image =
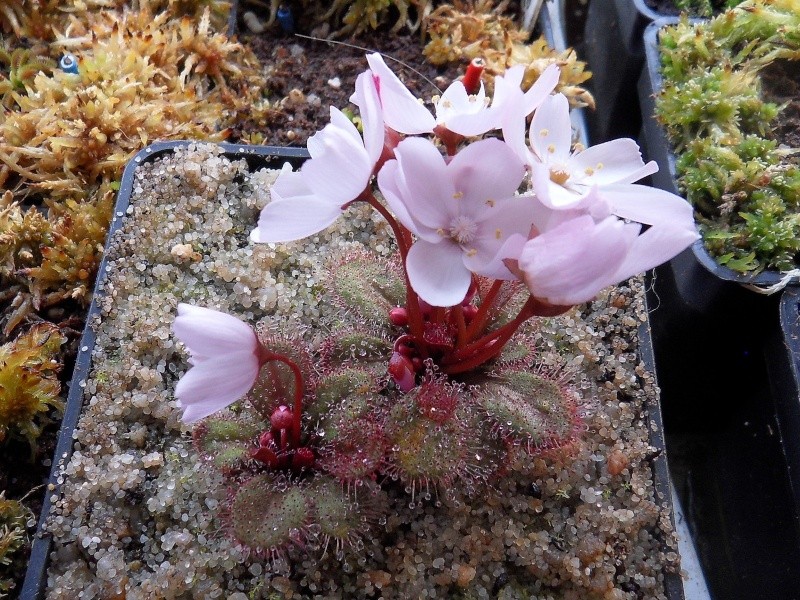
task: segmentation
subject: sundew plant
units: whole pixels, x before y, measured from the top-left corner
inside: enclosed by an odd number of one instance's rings
[[[250,237],[256,243],[288,242],[316,234],[346,215],[353,203],[367,203],[382,215],[397,241],[389,258],[360,249],[330,258],[322,292],[340,310],[326,327],[326,339],[311,342],[304,331],[266,320],[252,325],[210,308],[180,304],[173,328],[190,353],[190,366],[174,391],[199,451],[208,457],[230,483],[229,526],[237,541],[268,558],[283,559],[290,548],[333,550],[342,555],[359,545],[386,512],[386,490],[408,494],[410,503],[425,502],[456,484],[468,492],[506,467],[511,453],[536,453],[574,441],[581,428],[575,395],[564,372],[535,366],[529,324],[537,317],[555,316],[591,299],[602,289],[668,260],[698,238],[690,207],[681,197],[634,183],[657,169],[643,162],[636,142],[624,138],[588,148],[574,145],[567,98],[553,92],[559,77],[558,66],[549,67],[527,92],[522,92],[523,67],[513,67],[496,79],[493,98],[486,97],[478,60],[434,102],[434,114],[411,94],[377,54],[371,54],[350,100],[359,108],[361,130],[340,110],[332,106],[330,123],[308,140],[309,158],[297,172],[285,165]]]

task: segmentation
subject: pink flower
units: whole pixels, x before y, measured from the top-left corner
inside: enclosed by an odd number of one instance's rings
[[[384,130],[377,90],[373,79],[366,73],[362,73],[356,80],[356,89],[364,130],[363,140],[354,124],[339,110],[331,106],[331,122],[308,140],[308,148],[311,158],[303,164],[299,172],[294,172],[286,165],[271,189],[272,200],[262,209],[256,229],[250,233],[251,240],[258,243],[291,241],[314,234],[331,225],[341,214],[345,205],[359,196],[367,187],[383,150]]]
[[[178,305],[178,314],[173,325],[173,332],[186,346],[190,353],[189,362],[192,366],[179,381],[175,389],[175,395],[184,411],[182,421],[192,423],[228,406],[245,395],[255,383],[260,367],[258,338],[252,328],[233,316],[213,310],[182,303]]]
[[[378,93],[383,113],[383,118],[386,125],[395,131],[406,134],[414,134],[431,133],[436,124],[434,118],[418,99],[413,95],[385,63],[380,53],[367,54],[367,60],[370,68],[368,72],[371,76]],[[350,100],[361,109],[360,99],[355,96]]]
[[[399,220],[418,237],[407,256],[406,267],[412,288],[425,301],[434,306],[453,306],[463,300],[469,288],[473,272],[493,278],[512,279],[514,275],[495,257],[508,236],[527,233],[532,221],[533,203],[530,198],[516,197],[515,193],[524,175],[525,168],[508,145],[494,138],[475,142],[458,153],[448,163],[431,141],[419,138],[406,138],[395,149],[396,160],[387,161],[379,174],[378,184],[387,202]]]
[[[548,66],[541,74],[534,84],[524,93],[521,88],[525,70],[523,65],[515,65],[506,70],[503,76],[495,77],[495,91],[491,110],[497,114],[498,122],[497,127],[502,129],[504,140],[515,150],[524,147],[526,118],[548,99],[558,83],[561,69],[555,65]],[[526,162],[526,155],[518,151],[521,161]]]
[[[619,139],[610,141],[582,150],[572,151],[572,133],[568,101],[562,94],[557,94],[546,99],[534,114],[529,131],[530,148],[526,147],[524,142],[516,139],[509,142],[519,155],[531,168],[531,177],[534,190],[544,204],[553,208],[581,208],[593,186],[599,186],[610,198],[619,189],[657,171],[658,167],[654,161],[644,164],[638,145],[632,139]]]
[[[553,210],[543,206],[537,210],[530,239],[523,241],[519,237],[509,240],[501,252],[517,259],[507,259],[506,264],[525,282],[532,296],[553,305],[567,306],[589,301],[602,289],[668,260],[698,239],[691,206],[681,198],[658,190],[636,186],[651,191],[651,196],[639,196],[642,222],[625,221],[608,212],[608,203],[596,187],[587,194],[587,210]],[[642,223],[650,225],[643,233]],[[654,208],[647,212],[648,203]]]

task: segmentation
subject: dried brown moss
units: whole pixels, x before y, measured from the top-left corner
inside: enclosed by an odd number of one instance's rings
[[[4,304],[3,326],[6,336],[35,311],[68,299],[86,303],[99,262],[113,202],[107,190],[119,180],[124,166],[136,152],[157,139],[201,139],[219,142],[227,136],[229,126],[244,118],[264,120],[271,107],[261,94],[265,84],[257,58],[246,48],[212,26],[213,10],[221,10],[226,2],[208,2],[199,20],[175,16],[174,10],[188,10],[187,2],[140,0],[138,10],[63,11],[53,25],[49,62],[68,50],[79,58],[79,73],[37,68],[40,54],[19,46],[8,55],[17,57],[15,67],[29,63],[24,79],[9,80],[4,100],[9,109],[0,118],[0,184],[14,191],[13,197],[4,196],[0,210],[0,282],[5,290],[0,299]],[[48,207],[47,219],[35,209],[23,209],[18,203],[31,201]],[[37,3],[37,9],[49,9],[49,3]],[[100,6],[120,4],[95,0]]]
[[[560,52],[550,48],[543,37],[527,44],[529,33],[520,29],[515,20],[503,13],[508,1],[496,3],[492,0],[456,0],[452,3],[442,4],[426,18],[426,27],[430,40],[425,47],[423,53],[430,62],[437,65],[453,62],[465,63],[477,57],[485,59],[490,88],[494,76],[503,74],[509,67],[520,64],[525,66],[523,86],[526,90],[550,64],[557,64],[562,69],[556,90],[566,95],[574,107],[589,106],[594,108],[594,100],[590,93],[580,85],[591,77],[584,62],[578,60],[574,50],[570,49]]]

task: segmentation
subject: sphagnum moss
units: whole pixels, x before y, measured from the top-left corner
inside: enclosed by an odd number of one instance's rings
[[[233,231],[250,229],[265,198],[260,192],[275,173],[247,174],[244,162],[230,163],[211,146],[198,146],[143,167],[135,181],[132,204],[122,229],[112,241],[97,333],[93,372],[84,385],[85,407],[75,437],[75,453],[63,466],[64,495],[57,500],[47,526],[54,536],[54,551],[48,576],[48,599],[74,598],[77,593],[111,596],[125,592],[128,599],[191,595],[206,598],[305,598],[538,597],[623,599],[636,597],[664,598],[664,570],[678,568],[667,510],[655,496],[647,426],[642,415],[645,401],[656,393],[653,377],[636,361],[637,327],[645,318],[641,281],[602,293],[597,300],[557,318],[542,319],[534,332],[539,364],[555,369],[571,366],[576,370],[577,403],[586,432],[573,443],[532,456],[517,446],[506,470],[470,497],[455,487],[413,504],[400,486],[387,486],[389,510],[364,532],[332,527],[326,535],[345,552],[302,553],[291,544],[281,548],[292,563],[292,576],[273,570],[273,562],[224,535],[226,492],[216,471],[201,465],[171,392],[186,363],[170,332],[176,304],[184,300],[224,309],[253,322],[269,314],[318,326],[338,310],[321,296],[315,279],[326,255],[365,245],[391,247],[386,235],[369,212],[351,211],[350,218],[307,240],[284,245],[251,245],[241,236],[230,242]],[[191,244],[202,257],[195,261],[170,253],[177,244]]]

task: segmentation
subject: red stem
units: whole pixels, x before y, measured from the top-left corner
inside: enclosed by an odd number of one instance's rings
[[[293,374],[295,382],[293,417],[290,445],[294,448],[299,447],[301,435],[301,427],[303,407],[304,384],[302,373],[299,367],[295,362],[284,356],[270,351],[260,346],[261,350],[260,357],[263,364],[272,361],[282,362],[290,368]]]
[[[503,284],[503,280],[495,280],[485,297],[481,301],[478,311],[466,330],[465,343],[471,340],[484,329],[497,296]],[[462,344],[457,344],[458,348]]]
[[[406,290],[406,308],[408,312],[409,330],[421,342],[424,329],[424,320],[419,305],[418,296],[411,286],[406,267],[406,258],[411,245],[411,233],[403,225],[398,222],[385,206],[378,201],[368,188],[354,201],[364,201],[370,204],[387,222],[392,230],[397,242],[403,267]],[[420,343],[420,349],[424,359],[426,354],[424,346]]]
[[[497,356],[508,341],[525,321],[534,316],[537,303],[533,298],[529,298],[516,317],[511,321],[494,331],[452,353],[441,361],[442,371],[448,374],[453,374],[470,370]]]

